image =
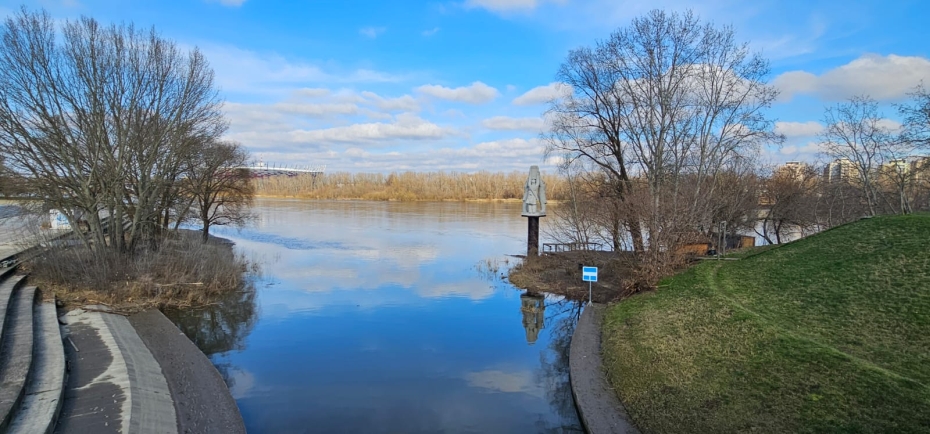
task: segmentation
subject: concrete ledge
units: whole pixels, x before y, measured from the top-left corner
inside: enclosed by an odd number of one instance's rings
[[[77,309],[65,314],[70,344],[66,349],[72,364],[57,431],[63,433],[117,433],[164,434],[177,432],[177,416],[167,382],[157,361],[125,317],[107,313]]]
[[[619,401],[614,391],[609,385],[604,375],[601,354],[601,323],[604,305],[590,304],[585,307],[573,334],[570,347],[570,379],[573,397],[582,423],[589,434],[604,434],[608,433],[629,434],[639,434],[622,404]]]
[[[66,378],[65,357],[55,304],[52,302],[40,303],[36,308],[34,317],[35,341],[33,368],[26,386],[26,393],[19,410],[9,428],[9,434],[50,434],[54,432],[60,411]]]
[[[129,321],[161,367],[173,398],[177,416],[178,432],[217,433],[226,433],[233,434],[246,432],[240,412],[226,384],[210,360],[169,320],[159,311],[154,309],[130,316]]]
[[[0,432],[6,432],[9,425],[12,421],[25,395],[25,386],[33,361],[34,333],[33,326],[33,308],[36,292],[34,287],[24,287],[14,291],[10,301],[10,309],[6,312],[8,326],[3,335],[2,351],[0,351]]]

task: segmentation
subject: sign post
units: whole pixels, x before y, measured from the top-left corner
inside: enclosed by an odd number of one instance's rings
[[[589,284],[589,304],[593,303],[592,282],[597,282],[598,268],[594,267],[583,266],[582,271],[582,275],[583,281],[587,281]]]

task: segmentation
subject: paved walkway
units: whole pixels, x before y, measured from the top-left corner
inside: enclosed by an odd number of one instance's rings
[[[232,434],[245,433],[244,425],[237,406],[222,378],[210,361],[185,335],[157,310],[146,311],[129,317],[97,311],[90,307],[71,311],[62,318],[67,325],[66,351],[73,364],[56,433],[227,433]]]
[[[589,434],[604,434],[608,433],[627,434],[639,434],[625,409],[618,399],[614,390],[610,387],[604,374],[601,355],[601,322],[605,306],[600,304],[587,304],[573,334],[570,349],[570,376],[572,391],[581,421]]]
[[[167,383],[159,365],[126,318],[119,315],[77,309],[65,315],[70,342],[66,347],[72,362],[71,374],[65,392],[65,397],[57,433],[177,433],[175,408]]]

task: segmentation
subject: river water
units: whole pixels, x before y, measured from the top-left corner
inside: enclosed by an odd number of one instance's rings
[[[253,280],[254,290],[234,294],[205,310],[167,313],[210,358],[224,376],[238,404],[249,432],[378,433],[506,433],[583,432],[574,407],[568,381],[568,347],[580,305],[554,296],[524,294],[502,278],[515,259],[506,255],[525,252],[526,222],[517,203],[410,203],[331,201],[259,200],[255,208],[257,222],[242,231],[218,227],[215,234],[235,241],[237,250],[263,266]]]

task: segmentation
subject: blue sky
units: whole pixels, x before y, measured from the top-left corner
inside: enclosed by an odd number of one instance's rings
[[[553,77],[570,49],[592,44],[652,8],[680,11],[691,8],[704,20],[733,26],[739,38],[771,60],[771,82],[781,90],[780,99],[769,112],[788,139],[783,146],[766,150],[765,157],[772,162],[816,159],[816,138],[824,108],[858,94],[868,94],[884,103],[890,127],[896,125],[892,104],[903,101],[907,92],[923,80],[930,83],[930,32],[922,21],[930,14],[930,2],[915,0],[856,1],[742,0],[681,1],[551,0],[352,1],[193,0],[137,1],[96,0],[47,0],[26,4],[31,8],[45,7],[55,18],[66,19],[87,15],[104,22],[131,22],[143,27],[154,26],[161,34],[186,47],[200,47],[213,65],[231,126],[228,138],[242,142],[257,158],[280,164],[327,165],[327,171],[382,172],[397,170],[526,170],[532,163],[551,168],[543,159],[539,136],[546,99],[558,90]],[[0,0],[0,12],[7,16],[22,3]]]

